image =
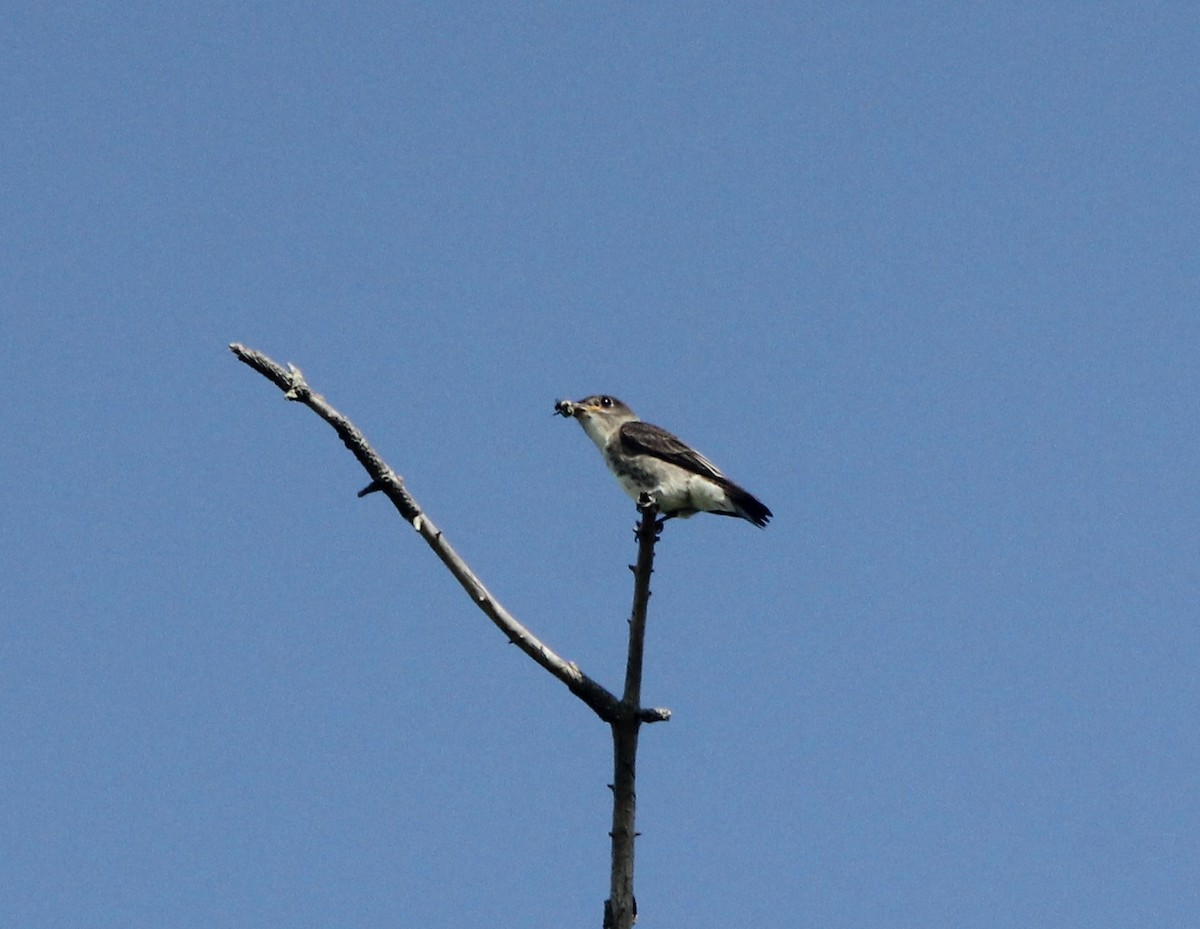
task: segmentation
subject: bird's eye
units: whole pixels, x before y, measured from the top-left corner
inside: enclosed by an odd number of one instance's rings
[[[612,407],[613,401],[612,397],[608,396],[602,396],[600,399],[600,406],[607,408]]]

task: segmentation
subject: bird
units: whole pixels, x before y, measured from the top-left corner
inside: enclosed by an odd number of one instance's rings
[[[555,413],[564,417],[577,419],[585,432],[600,450],[607,465],[624,491],[636,501],[645,493],[656,503],[663,518],[687,518],[699,512],[742,518],[762,529],[774,515],[758,498],[726,477],[712,462],[665,429],[642,420],[622,401],[611,395],[597,394],[578,401],[558,400],[555,405]]]

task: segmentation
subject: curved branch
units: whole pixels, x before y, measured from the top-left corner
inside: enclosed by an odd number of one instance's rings
[[[311,390],[300,370],[290,364],[285,368],[265,355],[238,343],[232,343],[229,348],[240,360],[276,384],[289,400],[302,403],[330,424],[371,477],[371,483],[362,493],[381,490],[445,565],[481,611],[516,645],[539,665],[561,681],[604,721],[610,723],[617,718],[621,703],[612,693],[582,672],[578,666],[561,658],[510,614],[488,590],[406,489],[402,478],[387,465],[352,422],[335,409],[319,394]],[[669,717],[669,712],[662,710],[637,710],[658,720]]]

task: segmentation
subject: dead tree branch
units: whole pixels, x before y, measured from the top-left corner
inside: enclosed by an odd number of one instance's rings
[[[561,681],[606,723],[615,719],[620,701],[611,692],[582,672],[575,663],[564,660],[517,620],[488,590],[407,490],[401,477],[387,465],[354,424],[309,387],[301,371],[292,364],[285,368],[265,355],[238,343],[232,343],[229,349],[243,362],[269,379],[284,392],[287,399],[304,404],[332,426],[348,449],[353,453],[372,479],[369,488],[381,490],[445,565],[477,606],[509,639],[538,664]],[[668,719],[669,711],[652,710],[655,719]]]
[[[610,896],[605,906],[604,929],[629,929],[636,919],[637,911],[633,887],[636,828],[636,758],[640,725],[647,721],[640,706],[645,630],[655,546],[662,529],[662,521],[657,519],[658,508],[644,495],[638,507],[642,517],[635,533],[638,543],[638,561],[633,567],[635,578],[633,603],[629,626],[629,642],[624,692],[616,717],[611,723],[614,751],[612,859]]]
[[[482,583],[408,491],[402,478],[383,460],[353,423],[309,387],[301,371],[292,364],[284,367],[260,352],[235,342],[229,346],[238,359],[275,383],[289,400],[304,404],[331,425],[370,476],[370,483],[358,495],[381,491],[440,559],[478,607],[520,650],[561,681],[611,728],[614,752],[611,888],[604,915],[604,929],[630,929],[636,917],[633,880],[636,808],[635,776],[638,736],[641,724],[669,720],[671,711],[660,708],[643,708],[640,703],[645,628],[655,544],[663,528],[655,505],[647,499],[638,503],[642,517],[635,533],[638,545],[633,604],[629,625],[629,645],[624,692],[620,699],[586,674],[574,663],[563,660],[507,611]]]

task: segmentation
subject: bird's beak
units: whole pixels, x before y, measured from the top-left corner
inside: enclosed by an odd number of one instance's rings
[[[554,413],[560,416],[566,416],[569,420],[573,415],[577,419],[585,413],[594,413],[601,408],[592,403],[586,403],[567,400],[559,400],[554,406]]]

